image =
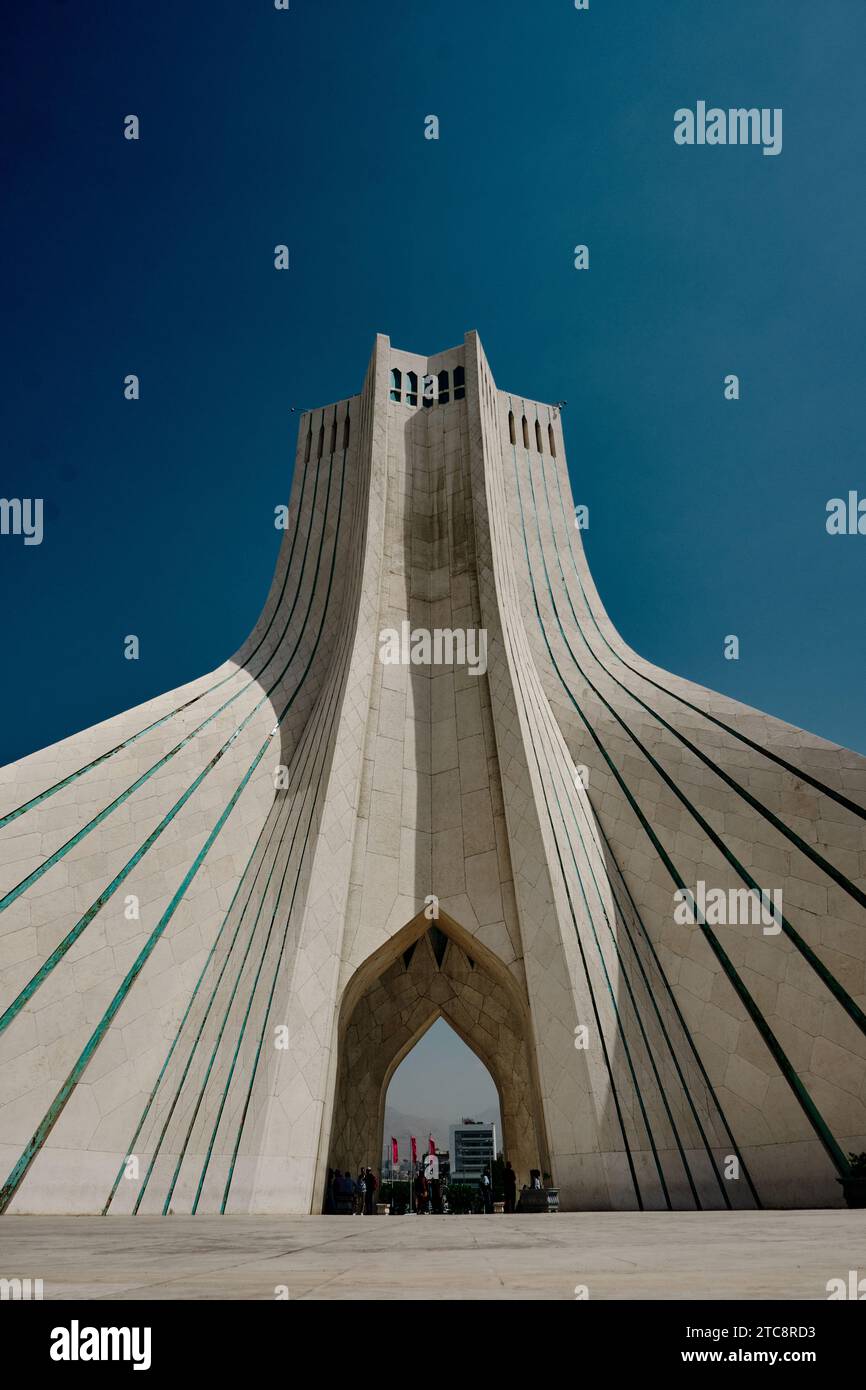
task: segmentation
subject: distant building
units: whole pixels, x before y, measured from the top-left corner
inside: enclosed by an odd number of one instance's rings
[[[449,1133],[450,1141],[449,1146],[451,1158],[451,1181],[478,1182],[486,1169],[491,1170],[496,1154],[496,1125],[464,1117],[459,1124],[450,1127]]]

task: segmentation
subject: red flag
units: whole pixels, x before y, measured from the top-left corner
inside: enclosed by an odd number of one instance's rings
[[[432,1134],[430,1134],[428,1142],[428,1151],[430,1155],[435,1155],[436,1151],[435,1144]]]
[[[398,1164],[398,1144],[396,1138],[391,1137],[392,1161],[395,1166]]]
[[[411,1152],[412,1160],[413,1164],[417,1162],[417,1145],[415,1136],[410,1136]]]

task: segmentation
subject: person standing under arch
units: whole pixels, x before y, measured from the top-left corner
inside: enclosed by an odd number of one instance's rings
[[[517,1177],[510,1161],[505,1164],[504,1179],[504,1209],[506,1214],[514,1214],[516,1205]]]

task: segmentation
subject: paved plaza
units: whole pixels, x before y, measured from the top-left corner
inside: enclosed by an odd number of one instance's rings
[[[10,1216],[0,1224],[0,1276],[43,1278],[45,1299],[164,1300],[271,1300],[288,1295],[289,1299],[462,1299],[574,1300],[576,1285],[586,1285],[590,1299],[738,1299],[825,1300],[827,1280],[866,1270],[866,1212],[814,1210],[722,1213],[596,1213],[541,1216],[353,1218],[286,1216],[137,1218]]]

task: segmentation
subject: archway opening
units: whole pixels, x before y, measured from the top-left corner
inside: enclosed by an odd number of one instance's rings
[[[484,1205],[483,1179],[486,1174],[490,1189],[487,1197],[504,1200],[502,1168],[504,1163],[500,1096],[494,1079],[486,1065],[441,1015],[434,1021],[394,1070],[385,1095],[382,1165],[382,1199],[393,1207],[404,1211],[409,1203],[418,1212],[476,1209]]]
[[[441,911],[434,922],[420,914],[393,936],[358,968],[344,991],[340,1015],[332,1110],[326,1158],[322,1150],[321,1190],[326,1188],[328,1173],[356,1174],[362,1166],[377,1170],[379,1193],[388,1175],[386,1139],[390,1145],[391,1133],[385,1126],[386,1096],[398,1068],[440,1019],[445,1023],[488,1071],[498,1096],[500,1120],[495,1145],[525,1182],[533,1168],[546,1168],[540,1100],[528,1032],[528,1011],[524,995],[509,971],[488,948]],[[431,1126],[414,1110],[407,1113],[417,1117],[416,1156],[421,1160]],[[457,1102],[455,1119],[478,1118]]]

